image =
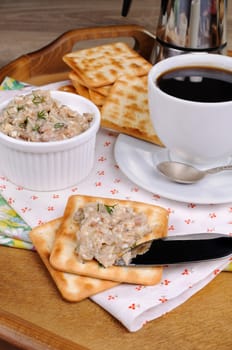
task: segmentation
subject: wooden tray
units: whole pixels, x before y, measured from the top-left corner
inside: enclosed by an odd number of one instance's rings
[[[232,279],[229,273],[223,272],[202,290],[185,303],[165,316],[151,322],[135,333],[130,333],[114,318],[89,299],[79,303],[68,303],[62,299],[45,267],[35,252],[9,248],[0,246],[0,338],[23,349],[42,350],[48,349],[61,350],[117,350],[121,348],[125,350],[149,349],[169,350],[182,349],[191,350],[196,349],[201,350],[210,349],[231,350],[232,344],[231,321],[232,323],[231,302]],[[7,75],[26,82],[40,85],[60,80],[66,79],[68,69],[61,59],[64,54],[71,51],[75,45],[93,41],[99,43],[110,38],[114,40],[122,38],[133,42],[133,46],[146,58],[150,57],[155,41],[154,36],[140,26],[116,26],[80,29],[67,32],[50,44],[40,50],[22,56],[4,67],[0,71],[0,81]],[[4,346],[0,342],[0,349],[8,349]]]
[[[107,40],[122,40],[131,42],[133,48],[137,50],[144,58],[149,59],[151,55],[155,42],[155,37],[142,27],[135,25],[127,25],[125,26],[114,26],[91,28],[78,29],[69,31],[59,37],[49,45],[39,50],[22,56],[0,69],[0,81],[2,81],[5,76],[15,77],[13,78],[26,82],[39,85],[66,79],[69,69],[62,59],[63,55],[72,51],[75,46],[79,43],[83,45],[92,46],[93,41],[97,46]]]

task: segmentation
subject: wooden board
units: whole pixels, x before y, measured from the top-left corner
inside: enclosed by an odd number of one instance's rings
[[[230,273],[223,272],[219,275],[208,285],[181,306],[164,316],[149,323],[136,333],[130,333],[116,320],[109,314],[89,299],[78,303],[70,303],[63,300],[38,255],[34,252],[0,246],[0,338],[23,349],[42,350],[48,349],[59,350],[116,350],[120,349],[129,350],[146,349],[173,350],[177,349],[194,350],[232,350],[232,337],[231,326],[232,322],[231,301],[232,279]],[[136,48],[145,58],[149,58],[154,44],[154,37],[142,27],[133,26],[116,26],[80,29],[65,33],[51,44],[40,50],[23,56],[0,69],[0,81],[7,75],[26,82],[40,85],[65,79],[67,78],[67,68],[63,63],[61,59],[64,53],[71,51],[76,42],[84,40],[93,40],[97,43],[110,38],[114,39],[121,37],[134,43]],[[0,348],[6,350],[6,345],[0,343]]]
[[[80,350],[84,349],[99,350],[117,350],[121,348],[125,350],[146,349],[172,350],[179,349],[191,350],[195,349],[202,350],[231,350],[232,341],[231,328],[232,315],[231,310],[231,304],[232,276],[227,272],[222,272],[215,280],[185,303],[166,315],[149,323],[136,333],[129,333],[121,324],[105,311],[88,299],[78,303],[70,303],[61,299],[60,295],[37,253],[28,251],[4,247],[0,247],[0,337],[16,345],[20,345],[24,349],[46,350],[49,346],[55,350]]]
[[[69,69],[62,59],[63,55],[73,50],[79,42],[85,42],[85,47],[88,47],[88,41],[90,46],[103,44],[108,40],[111,42],[117,40],[122,40],[127,42],[143,56],[144,58],[149,59],[151,55],[155,40],[154,36],[145,29],[136,25],[123,25],[121,26],[112,26],[92,28],[77,29],[66,32],[59,37],[50,44],[39,50],[22,56],[0,69],[0,82],[4,79],[5,76],[10,76],[25,82],[39,85],[66,79]]]

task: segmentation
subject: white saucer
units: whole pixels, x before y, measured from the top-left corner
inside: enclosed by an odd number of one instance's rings
[[[114,153],[116,161],[123,173],[132,181],[139,186],[148,191],[170,199],[189,203],[208,204],[215,204],[232,202],[232,172],[227,171],[212,175],[209,175],[202,180],[195,184],[188,185],[174,183],[167,179],[156,170],[156,163],[163,161],[168,160],[168,153],[166,149],[135,138],[120,134],[117,139],[115,144]]]

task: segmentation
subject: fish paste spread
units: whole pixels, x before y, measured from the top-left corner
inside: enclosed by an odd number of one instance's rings
[[[105,267],[111,266],[118,260],[123,259],[127,264],[132,258],[130,250],[123,255],[123,252],[135,246],[137,241],[145,235],[152,232],[152,228],[149,226],[147,218],[145,214],[136,212],[130,207],[119,205],[108,206],[101,203],[91,203],[77,210],[73,218],[74,222],[78,222],[79,226],[79,229],[77,233],[77,245],[76,250],[78,257],[81,261],[96,259],[99,263]]]
[[[89,128],[90,124],[93,119],[93,115],[89,113],[85,113],[81,114],[71,109],[67,106],[52,98],[50,92],[46,90],[34,90],[31,94],[25,95],[17,96],[0,112],[0,131],[5,134],[16,139],[34,142],[44,142],[64,140],[80,134]]]

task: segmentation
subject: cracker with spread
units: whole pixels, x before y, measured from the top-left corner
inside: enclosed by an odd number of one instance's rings
[[[60,227],[57,232],[53,248],[50,257],[50,263],[56,269],[66,272],[95,278],[123,283],[131,283],[149,285],[153,285],[159,282],[162,276],[162,267],[133,267],[117,266],[113,264],[121,257],[123,252],[129,248],[152,239],[165,236],[167,232],[168,213],[165,209],[154,205],[125,200],[76,195],[70,197],[67,203]]]

